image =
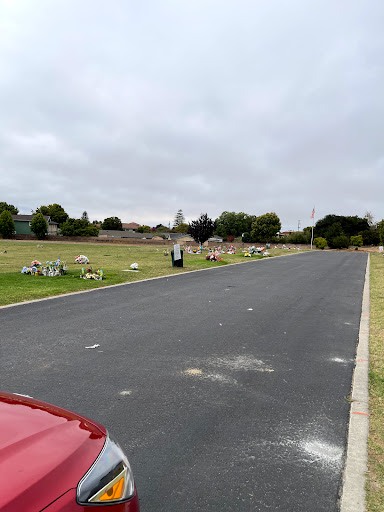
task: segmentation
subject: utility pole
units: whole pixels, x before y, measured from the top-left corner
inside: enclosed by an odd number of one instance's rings
[[[299,221],[298,219],[298,231],[300,231],[301,223],[300,219]]]

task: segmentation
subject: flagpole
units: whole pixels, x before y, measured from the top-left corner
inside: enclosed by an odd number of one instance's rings
[[[314,206],[312,213],[311,218],[312,216],[312,226],[311,243],[311,251],[313,247],[314,228],[314,220],[315,212],[315,208]]]

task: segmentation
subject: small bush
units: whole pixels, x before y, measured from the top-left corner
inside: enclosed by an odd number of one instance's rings
[[[345,235],[340,235],[331,239],[328,243],[329,247],[335,249],[348,248],[349,246],[349,238]]]
[[[248,243],[252,241],[251,238],[250,233],[248,232],[244,232],[242,236],[242,242],[244,243]]]
[[[352,246],[361,247],[363,244],[363,239],[362,235],[358,235],[354,236],[351,236],[350,242]]]
[[[327,245],[327,241],[326,239],[321,237],[318,237],[314,239],[313,242],[316,247],[317,248],[323,250]]]

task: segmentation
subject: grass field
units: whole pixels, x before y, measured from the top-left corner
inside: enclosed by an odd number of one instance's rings
[[[102,286],[134,281],[188,271],[214,267],[228,264],[248,261],[240,250],[236,255],[223,254],[223,262],[210,262],[205,259],[206,251],[201,255],[184,253],[184,268],[172,267],[170,254],[164,257],[164,246],[159,247],[149,246],[128,246],[57,243],[42,243],[42,248],[37,247],[41,244],[36,242],[0,241],[0,305],[4,305],[61,294],[73,291],[85,290]],[[69,275],[56,277],[32,276],[21,274],[22,266],[29,266],[33,260],[38,260],[44,265],[46,261],[54,261],[60,257],[61,261],[66,261],[69,267]],[[82,265],[74,263],[74,257],[80,254],[85,254],[91,262],[84,267],[92,266],[93,270],[102,269],[106,275],[106,279],[102,281],[86,280],[79,278]],[[134,262],[139,263],[139,272],[124,272]],[[277,250],[271,250],[271,255],[282,254],[287,254],[287,251]],[[253,260],[263,256],[252,256]]]
[[[377,253],[371,255],[370,290],[371,299],[370,306],[370,370],[369,374],[370,416],[370,429],[368,445],[368,466],[367,489],[367,512],[384,512],[384,506],[384,256]]]

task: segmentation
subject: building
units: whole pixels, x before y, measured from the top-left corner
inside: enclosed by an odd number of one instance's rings
[[[15,228],[14,234],[30,235],[34,235],[31,229],[31,223],[35,215],[11,215],[14,222]],[[58,235],[58,223],[51,221],[50,216],[43,216],[48,225],[48,235]]]
[[[122,226],[123,230],[128,231],[133,231],[135,232],[140,225],[134,222],[130,222],[132,223],[122,223]]]

